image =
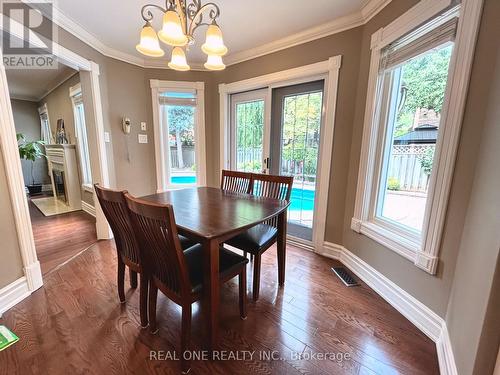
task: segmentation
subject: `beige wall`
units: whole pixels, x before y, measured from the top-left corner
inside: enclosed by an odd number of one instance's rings
[[[28,141],[33,141],[40,140],[41,136],[41,128],[40,119],[38,111],[38,106],[36,102],[21,100],[16,100],[12,99],[11,103],[16,131],[16,133],[20,133],[24,135]],[[46,159],[42,157],[34,162],[33,169],[33,174],[35,183],[50,184],[50,178],[48,174]],[[28,185],[32,183],[31,170],[31,162],[23,159],[21,162],[23,172],[23,176],[25,184]]]
[[[0,289],[11,283],[24,275],[22,262],[16,228],[14,222],[14,216],[8,189],[3,157],[0,157],[0,237],[2,240],[0,247]]]
[[[460,374],[490,374],[493,370],[500,340],[499,268],[500,230],[500,169],[498,165],[500,158],[500,106],[500,46],[496,38],[500,35],[500,2],[493,0],[486,0],[473,69],[464,125],[472,124],[478,132],[483,129],[474,171],[471,175],[472,189],[463,232],[459,244],[459,251],[454,280],[447,311],[446,320],[457,366]]]

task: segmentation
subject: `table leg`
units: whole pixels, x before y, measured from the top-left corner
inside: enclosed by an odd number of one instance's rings
[[[283,286],[285,281],[285,275],[286,253],[286,242],[287,220],[287,212],[285,211],[278,216],[278,228],[277,245],[278,267],[278,278],[279,286]]]
[[[216,240],[209,240],[203,243],[204,282],[203,289],[203,295],[209,341],[208,342],[210,351],[217,349],[218,324],[218,312],[220,300],[219,295],[219,242]]]

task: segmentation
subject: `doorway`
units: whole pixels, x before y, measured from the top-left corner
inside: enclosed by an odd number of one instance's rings
[[[288,217],[288,235],[309,242],[313,241],[313,233],[316,191],[323,111],[324,79],[310,82],[231,94],[230,135],[230,167],[234,170],[256,173],[264,173],[293,176],[294,180]],[[270,121],[266,121],[266,116],[270,112]]]

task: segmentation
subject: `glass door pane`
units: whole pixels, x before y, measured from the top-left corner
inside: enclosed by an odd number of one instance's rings
[[[162,105],[163,115],[166,120],[168,127],[168,134],[169,164],[170,175],[168,185],[194,185],[197,181],[196,175],[195,138],[195,107],[191,105],[170,104]]]
[[[312,240],[312,235],[318,159],[319,151],[323,93],[323,81],[309,83],[276,89],[273,93],[273,108],[271,130],[271,174],[294,175],[294,181],[291,198],[291,205],[288,212],[288,234],[307,240]]]
[[[231,151],[232,155],[231,160],[231,169],[241,171],[258,173],[262,172],[264,126],[265,106],[265,98],[266,90],[257,90],[255,91],[232,95],[231,98]]]

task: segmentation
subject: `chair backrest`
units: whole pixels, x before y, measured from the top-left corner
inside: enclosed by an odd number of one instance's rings
[[[237,192],[242,193],[250,194],[252,190],[253,184],[252,174],[245,172],[222,170],[221,187],[222,190]]]
[[[252,174],[253,186],[252,194],[256,196],[271,198],[290,201],[291,193],[293,182],[293,177],[289,176],[282,176],[263,174]],[[278,226],[278,217],[276,216],[263,223],[274,227]]]
[[[163,286],[167,295],[171,298],[177,297],[181,298],[191,292],[191,287],[188,274],[188,270],[178,236],[172,205],[162,205],[134,198],[130,194],[126,194],[127,203],[130,213],[132,224],[139,240],[146,270],[149,276],[156,278]]]
[[[253,186],[252,194],[256,196],[278,199],[283,200],[290,201],[291,193],[293,182],[293,176],[283,176],[263,174],[252,174]]]
[[[100,205],[107,220],[113,232],[118,252],[125,262],[128,261],[140,266],[140,251],[137,239],[134,233],[129,214],[125,197],[126,191],[121,191],[104,188],[96,184],[94,186]]]

